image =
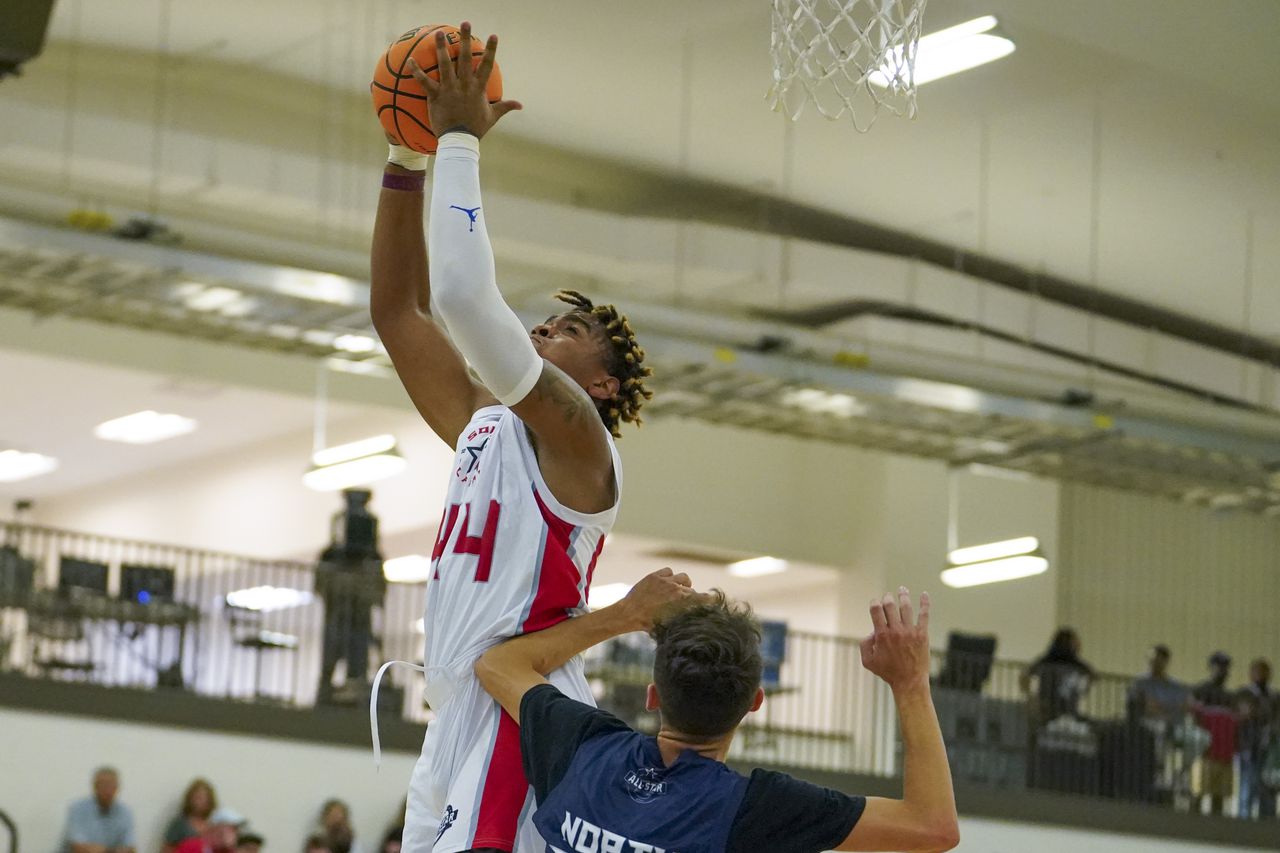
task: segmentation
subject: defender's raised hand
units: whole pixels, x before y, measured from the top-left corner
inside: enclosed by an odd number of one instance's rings
[[[874,633],[861,643],[860,650],[864,667],[885,681],[895,690],[928,684],[930,665],[930,650],[928,634],[929,598],[927,593],[921,594],[919,618],[914,620],[910,595],[906,587],[899,587],[897,594],[887,593],[882,599],[874,600],[869,604]]]
[[[498,40],[496,35],[489,36],[481,63],[473,69],[471,24],[463,21],[460,28],[461,36],[457,61],[449,56],[445,32],[439,31],[435,34],[436,58],[439,80],[433,80],[418,65],[412,57],[408,58],[407,67],[426,94],[431,125],[439,137],[451,131],[462,130],[480,138],[506,113],[523,108],[519,101],[503,100],[491,104],[486,97],[486,88],[494,67]]]
[[[670,608],[675,607],[698,597],[692,588],[690,579],[686,573],[675,574],[671,568],[663,568],[648,575],[639,581],[619,604],[626,612],[628,621],[633,631],[650,631],[656,619]]]

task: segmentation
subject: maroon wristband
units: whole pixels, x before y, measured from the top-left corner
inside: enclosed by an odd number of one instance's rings
[[[425,184],[425,171],[410,175],[385,173],[382,182],[382,188],[404,191],[412,191],[423,192]]]

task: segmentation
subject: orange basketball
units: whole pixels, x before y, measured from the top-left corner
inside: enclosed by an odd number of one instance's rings
[[[448,25],[426,25],[408,31],[389,46],[376,65],[371,86],[373,105],[380,122],[389,137],[397,143],[426,154],[435,153],[438,139],[430,126],[425,93],[408,70],[407,61],[410,55],[432,79],[438,79],[437,52],[434,34],[439,30],[445,31],[449,56],[456,59],[460,48],[461,36],[458,28]],[[496,62],[487,86],[487,96],[491,103],[502,99],[502,76]],[[473,67],[478,67],[485,53],[485,40],[473,34],[471,47]]]

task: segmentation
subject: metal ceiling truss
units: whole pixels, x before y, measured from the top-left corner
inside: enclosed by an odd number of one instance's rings
[[[1156,417],[1098,411],[924,379],[879,373],[856,366],[833,364],[796,352],[765,352],[689,336],[699,319],[685,312],[681,328],[646,328],[645,342],[656,371],[656,395],[646,415],[690,419],[938,460],[952,466],[985,466],[1017,476],[1032,475],[1129,489],[1226,509],[1243,508],[1280,516],[1280,494],[1274,470],[1280,460],[1280,443],[1270,437]],[[37,315],[73,317],[330,360],[339,369],[387,374],[391,367],[372,330],[367,311],[367,284],[339,276],[211,257],[178,249],[0,220],[0,305],[29,310]],[[708,317],[703,329],[724,329],[725,317]]]

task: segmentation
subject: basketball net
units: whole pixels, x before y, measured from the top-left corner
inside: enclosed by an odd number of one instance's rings
[[[768,97],[773,108],[795,121],[810,102],[826,119],[835,120],[848,114],[859,133],[869,130],[881,110],[912,119],[916,112],[914,66],[926,0],[772,0],[772,54],[774,83]]]

